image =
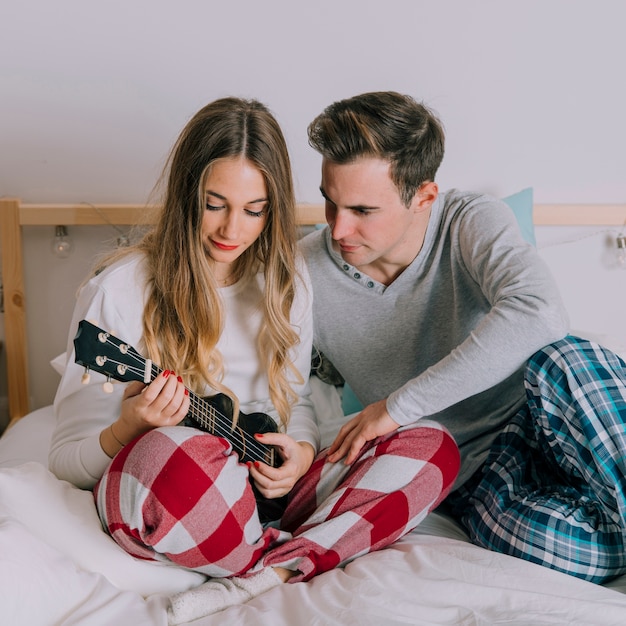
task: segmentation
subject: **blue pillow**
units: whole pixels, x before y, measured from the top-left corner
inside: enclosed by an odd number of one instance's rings
[[[348,415],[359,412],[364,408],[356,396],[353,391],[346,382],[343,387],[342,396],[342,408],[344,415]]]
[[[524,239],[533,245],[537,245],[534,232],[533,215],[533,189],[529,187],[517,193],[504,198],[503,201],[512,209],[519,224]]]

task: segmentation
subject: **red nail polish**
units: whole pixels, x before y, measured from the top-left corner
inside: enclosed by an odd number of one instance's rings
[[[187,397],[189,394],[189,393],[188,389],[186,389],[185,388],[184,393]]]
[[[164,370],[162,374],[164,378],[167,378],[170,374],[171,373],[170,370]]]
[[[254,464],[255,467],[258,468],[260,467],[260,463],[259,461],[255,461]]]
[[[181,376],[179,376],[181,375],[177,376],[177,381],[181,383],[183,382],[183,380]]]

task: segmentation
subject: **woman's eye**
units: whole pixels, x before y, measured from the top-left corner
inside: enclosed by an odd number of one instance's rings
[[[210,211],[216,211],[222,209],[220,208],[224,208],[221,206],[217,206],[206,203],[206,209]]]
[[[247,209],[246,208],[246,213],[251,216],[256,217],[264,217],[262,216],[266,213],[265,212],[264,210],[258,211],[254,211]]]

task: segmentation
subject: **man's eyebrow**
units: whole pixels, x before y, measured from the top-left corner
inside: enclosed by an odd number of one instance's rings
[[[352,210],[361,211],[370,211],[380,209],[376,206],[362,205],[349,205],[345,208]],[[331,199],[329,197],[324,190],[322,186],[319,189],[324,199],[336,206],[336,203]]]
[[[322,186],[321,187],[320,185],[319,190],[321,194],[324,199],[330,202],[332,202],[332,201],[328,196],[324,190]]]

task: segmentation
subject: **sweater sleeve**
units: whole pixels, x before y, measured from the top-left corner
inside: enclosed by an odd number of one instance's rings
[[[103,473],[110,460],[99,444],[99,433],[115,420],[119,412],[123,390],[121,385],[115,383],[113,394],[106,394],[101,386],[105,379],[96,373],[90,373],[90,381],[87,385],[80,384],[84,369],[75,363],[75,351],[71,341],[80,321],[84,319],[94,319],[102,328],[112,328],[117,323],[115,312],[105,306],[105,296],[100,288],[87,287],[82,290],[73,315],[68,343],[66,367],[54,400],[54,410],[57,422],[52,438],[49,460],[49,468],[58,478],[69,481],[81,488],[91,489]]]
[[[52,437],[49,458],[49,469],[59,478],[70,482],[83,489],[91,489],[100,478],[111,460],[101,447],[99,440],[100,432],[115,421],[119,415],[125,385],[114,381],[112,394],[103,391],[104,376],[96,372],[90,372],[90,381],[86,384],[82,383],[84,368],[76,364],[73,340],[80,321],[84,319],[92,320],[100,327],[116,335],[123,332],[121,339],[137,347],[142,334],[143,289],[141,279],[135,284],[128,280],[129,273],[120,273],[121,281],[115,277],[107,283],[97,280],[89,281],[80,291],[71,322],[67,346],[67,362],[54,401],[56,424]],[[119,306],[123,302],[123,311]]]
[[[394,421],[400,424],[410,423],[422,417],[431,415],[496,385],[519,370],[532,354],[544,346],[562,338],[568,332],[568,318],[554,281],[534,247],[523,240],[513,216],[498,200],[483,200],[467,211],[461,212],[450,226],[451,255],[457,259],[458,271],[466,271],[489,303],[489,310],[477,323],[471,333],[445,357],[389,395],[386,406]]]

